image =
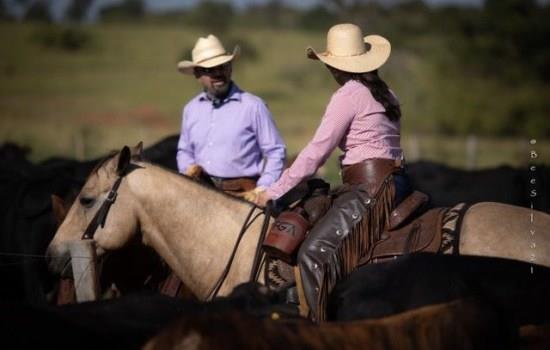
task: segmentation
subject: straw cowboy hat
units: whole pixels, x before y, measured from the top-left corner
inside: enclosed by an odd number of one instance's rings
[[[372,71],[377,69],[383,65],[389,57],[391,50],[391,46],[389,41],[383,37],[378,35],[369,35],[364,37],[359,27],[353,24],[339,24],[330,28],[327,35],[327,44],[326,51],[321,53],[316,52],[313,48],[309,47],[306,50],[307,58],[320,60],[328,65],[346,72],[357,73],[362,73]]]
[[[183,60],[178,63],[177,67],[180,72],[186,74],[193,74],[193,69],[196,67],[211,68],[228,62],[239,56],[239,47],[235,46],[232,54],[227,53],[220,40],[214,35],[210,34],[206,38],[200,37],[197,41],[192,51],[192,61]]]

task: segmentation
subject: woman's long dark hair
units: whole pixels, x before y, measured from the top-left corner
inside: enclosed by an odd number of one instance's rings
[[[401,115],[401,110],[398,102],[389,89],[387,85],[378,75],[377,70],[364,73],[351,73],[338,70],[344,81],[352,80],[356,80],[360,82],[368,88],[375,99],[385,108],[387,117],[392,121],[396,121],[400,119]]]

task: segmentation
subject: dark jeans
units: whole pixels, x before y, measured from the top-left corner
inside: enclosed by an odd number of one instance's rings
[[[404,199],[413,192],[412,186],[411,186],[409,178],[406,174],[393,174],[395,189],[396,189],[395,198],[395,207]]]

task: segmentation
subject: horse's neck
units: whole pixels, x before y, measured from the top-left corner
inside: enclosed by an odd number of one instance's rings
[[[219,192],[208,189],[186,178],[149,164],[145,164],[145,169],[137,170],[129,178],[129,185],[138,202],[139,220],[145,244],[152,246],[182,280],[195,294],[200,299],[205,299],[216,281],[222,273],[233,249],[242,226],[252,208],[250,204],[232,198]],[[264,215],[261,215],[247,231],[240,244],[229,274],[219,294],[224,295],[231,291],[235,285],[246,281],[249,275],[255,250],[258,242],[260,227]]]

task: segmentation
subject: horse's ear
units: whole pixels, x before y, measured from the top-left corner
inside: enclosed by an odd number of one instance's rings
[[[117,169],[117,174],[122,177],[125,173],[127,168],[130,163],[131,157],[131,152],[128,146],[124,146],[120,152],[119,155]]]
[[[141,140],[137,145],[131,148],[131,155],[133,160],[138,161],[143,161],[143,143]]]

